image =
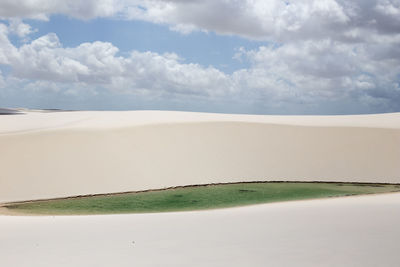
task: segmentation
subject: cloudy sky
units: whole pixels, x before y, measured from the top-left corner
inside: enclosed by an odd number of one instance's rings
[[[0,107],[13,107],[112,110],[141,109],[158,109],[237,113],[274,114],[350,114],[400,111],[400,0],[157,0],[0,0]]]

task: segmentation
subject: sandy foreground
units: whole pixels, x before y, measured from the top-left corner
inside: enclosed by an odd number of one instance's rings
[[[86,216],[28,217],[0,216],[0,266],[196,266],[382,266],[399,266],[400,214],[400,193],[389,194],[269,204],[218,210],[174,213]]]
[[[356,116],[264,116],[155,111],[85,112],[54,112],[24,111],[23,115],[0,115],[0,202],[71,196],[85,194],[131,191],[195,184],[226,182],[272,180],[301,181],[330,181],[400,183],[400,113]]]

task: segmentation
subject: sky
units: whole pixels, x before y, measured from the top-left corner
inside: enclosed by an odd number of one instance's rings
[[[400,0],[161,0],[0,0],[0,107],[51,108],[85,110],[175,110],[255,114],[354,114],[400,112]]]

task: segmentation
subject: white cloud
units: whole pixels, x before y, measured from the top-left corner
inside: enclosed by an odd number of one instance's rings
[[[119,12],[123,10],[126,5],[129,4],[129,1],[113,0],[87,0],[83,1],[69,0],[2,0],[0,3],[0,17],[7,19],[8,18],[31,18],[44,20],[48,20],[49,16],[53,14],[62,14],[81,19],[90,19],[98,17],[110,17],[115,15]]]
[[[10,21],[9,29],[10,33],[16,34],[17,36],[21,38],[25,37],[30,34],[36,31],[37,30],[33,30],[29,24],[23,23],[21,19],[17,18],[11,18]]]
[[[88,86],[96,85],[125,92],[146,91],[161,94],[180,94],[206,96],[218,96],[231,89],[227,75],[212,67],[205,68],[197,64],[184,64],[176,54],[161,54],[149,52],[140,52],[134,51],[127,57],[118,56],[118,48],[107,42],[84,43],[76,47],[63,47],[56,34],[50,33],[17,48],[12,45],[7,38],[5,26],[0,24],[3,30],[3,40],[0,44],[0,62],[11,67],[13,76],[22,79],[46,81],[61,83],[79,84]]]
[[[385,53],[378,54],[380,44],[340,43],[329,39],[319,40],[309,40],[277,46],[272,45],[253,50],[238,49],[238,57],[251,63],[249,68],[240,70],[228,75],[213,67],[205,67],[191,63],[184,63],[178,55],[171,53],[163,54],[133,51],[128,56],[119,56],[117,47],[110,43],[102,42],[84,43],[76,47],[63,47],[56,34],[52,33],[43,36],[18,48],[12,45],[7,38],[7,28],[0,23],[0,41],[0,61],[11,68],[11,75],[21,80],[30,81],[24,88],[28,90],[42,87],[49,91],[59,92],[63,88],[69,88],[68,94],[77,94],[80,88],[93,91],[97,86],[122,94],[133,94],[155,98],[200,97],[204,99],[229,99],[237,101],[258,101],[270,106],[278,106],[287,103],[314,103],[348,98],[373,103],[372,99],[386,99],[386,102],[397,102],[400,98],[398,79],[400,72],[400,57],[390,57]],[[385,44],[387,51],[396,51],[398,43],[397,38]]]
[[[51,14],[62,14],[81,19],[90,19],[98,17],[114,17],[128,19],[142,20],[169,25],[172,29],[186,33],[195,30],[215,31],[220,34],[233,34],[256,39],[278,41],[299,40],[331,37],[350,41],[348,31],[363,30],[380,34],[400,33],[400,5],[398,0],[375,0],[363,1],[341,0],[208,0],[97,0],[77,1],[73,0],[1,0],[0,5],[0,17],[7,18],[31,18],[48,19]]]
[[[399,10],[398,0],[377,0],[363,1],[341,0],[273,0],[269,1],[259,0],[189,0],[185,1],[163,0],[151,0],[149,1],[130,1],[128,7],[121,13],[130,19],[136,19],[169,25],[172,29],[187,33],[196,29],[200,30],[213,31],[220,34],[230,34],[243,36],[248,38],[280,42],[326,38],[331,38],[348,42],[353,42],[360,39],[351,38],[348,32],[361,31],[382,35],[395,32],[400,34],[400,16],[396,15]],[[369,39],[368,34],[356,38]]]
[[[17,53],[17,49],[11,43],[8,38],[9,31],[7,26],[3,24],[0,23],[0,64],[10,64],[9,59],[13,58],[15,57]]]
[[[125,94],[150,95],[154,97],[171,97],[186,96],[254,101],[262,102],[266,105],[279,105],[283,103],[314,103],[346,98],[369,105],[399,105],[400,101],[400,5],[398,0],[373,0],[363,1],[341,0],[164,0],[91,0],[86,1],[14,0],[2,0],[0,4],[0,16],[11,21],[8,27],[0,23],[0,63],[11,67],[12,76],[22,80],[47,82],[46,88],[64,88],[59,84],[68,84],[70,94],[76,94],[80,88],[102,87]],[[213,67],[205,67],[192,63],[186,63],[175,54],[144,53],[133,51],[127,56],[119,55],[118,47],[106,42],[84,43],[76,47],[63,47],[55,34],[48,34],[16,48],[8,39],[9,33],[24,37],[33,31],[30,26],[22,22],[22,18],[48,19],[51,14],[62,14],[81,19],[101,17],[141,20],[166,25],[171,29],[186,34],[196,30],[211,31],[221,34],[236,35],[251,39],[266,40],[269,44],[253,50],[239,49],[235,58],[248,61],[251,66],[228,75]]]
[[[271,46],[261,47],[257,50],[241,51],[241,58],[247,58],[252,64],[252,68],[234,73],[235,80],[246,81],[245,87],[258,89],[269,97],[274,97],[288,101],[292,99],[315,102],[322,99],[356,98],[361,99],[362,96],[369,95],[373,97],[384,98],[394,102],[399,100],[399,90],[400,58],[389,58],[384,54],[380,55],[373,52],[376,44],[338,44],[331,40],[323,40],[319,41],[304,41],[299,43],[283,45],[278,47]],[[397,48],[400,43],[391,43],[388,47]],[[386,92],[381,94],[378,92]]]
[[[384,0],[385,1],[381,1],[376,5],[375,9],[379,12],[381,12],[386,15],[393,16],[397,16],[397,19],[400,20],[398,16],[400,16],[400,4],[398,1],[394,1]]]

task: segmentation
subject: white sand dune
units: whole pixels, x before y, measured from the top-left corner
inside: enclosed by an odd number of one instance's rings
[[[10,116],[0,116],[0,202],[70,196],[84,194],[130,191],[183,185],[226,182],[264,180],[321,181],[400,183],[400,113],[373,115],[343,116],[268,116],[149,111],[113,112],[33,112],[25,111],[26,115]]]
[[[219,210],[175,213],[89,216],[29,217],[0,216],[0,266],[40,266],[44,267],[63,266],[223,266],[356,266],[364,267],[375,266],[396,267],[400,265],[398,256],[400,235],[400,193],[380,195],[279,203]]]
[[[128,191],[183,185],[257,180],[326,181],[400,183],[400,113],[352,116],[263,116],[151,111],[117,112],[47,112],[23,110],[24,115],[12,116],[0,116],[0,202],[69,196],[73,195]],[[400,193],[378,195],[279,203],[216,210],[173,213],[90,216],[12,216],[0,215],[0,266],[276,266],[399,266],[398,251],[400,236]],[[0,213],[7,214],[0,207]]]

